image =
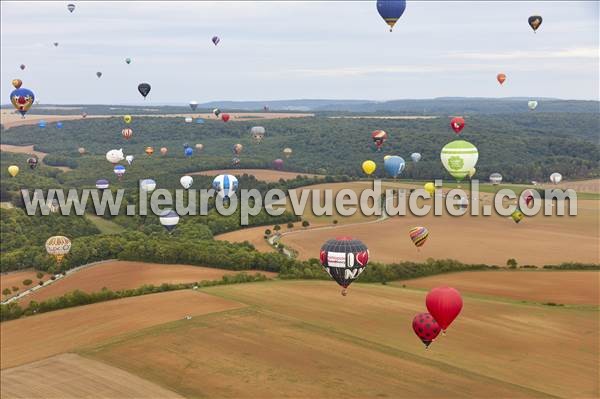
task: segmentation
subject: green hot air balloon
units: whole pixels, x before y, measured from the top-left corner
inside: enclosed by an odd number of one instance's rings
[[[469,175],[469,171],[475,167],[478,159],[478,149],[472,144],[463,140],[455,140],[444,146],[441,152],[441,161],[448,172],[458,181],[462,180]]]

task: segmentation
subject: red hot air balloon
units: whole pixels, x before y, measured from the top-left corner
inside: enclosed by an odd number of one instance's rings
[[[444,332],[458,315],[462,309],[463,303],[460,293],[456,289],[449,287],[438,287],[433,289],[427,294],[426,301],[426,306],[429,312],[438,323]]]
[[[372,132],[372,139],[375,145],[376,145],[377,151],[381,151],[381,149],[385,141],[387,140],[388,136],[386,132],[382,130],[377,130]]]
[[[221,113],[221,118],[223,121],[224,122],[228,122],[229,118],[230,120],[230,115],[225,113],[223,113],[222,115]]]
[[[414,331],[416,335],[420,338],[427,348],[432,342],[440,333],[441,329],[437,321],[428,313],[422,313],[416,315],[413,320],[412,325]]]
[[[499,73],[497,76],[497,80],[502,86],[507,77],[506,76],[504,73]]]
[[[450,125],[456,134],[458,134],[462,131],[465,126],[465,122],[463,118],[461,117],[454,117],[451,121]]]
[[[122,136],[127,140],[128,140],[132,137],[133,133],[133,130],[130,128],[125,128],[123,129],[122,130]]]

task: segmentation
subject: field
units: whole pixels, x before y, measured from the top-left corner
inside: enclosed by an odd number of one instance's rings
[[[269,252],[274,250],[266,241],[263,236],[265,231],[269,226],[260,226],[258,227],[248,228],[234,231],[215,236],[215,240],[219,240],[233,242],[242,242],[247,241],[253,245],[257,250],[264,252]]]
[[[398,281],[390,284],[398,286],[404,285],[409,288],[430,289],[434,287],[445,285],[453,287],[464,293],[468,293],[538,302],[553,302],[559,304],[582,304],[600,306],[600,272],[572,271],[509,271],[485,272],[473,271],[432,276],[406,281]]]
[[[7,299],[19,293],[36,285],[40,280],[45,281],[49,279],[50,275],[45,273],[41,280],[36,277],[37,271],[31,270],[24,270],[20,271],[0,274],[0,292],[7,288],[11,289],[11,292],[13,286],[19,287],[19,291],[13,292],[8,296],[2,295],[2,300]],[[32,285],[27,287],[23,286],[22,282],[27,279],[32,280]]]
[[[10,368],[28,363],[61,353],[72,351],[83,346],[95,344],[125,334],[172,321],[182,319],[187,315],[194,316],[238,308],[242,304],[191,290],[183,290],[128,298],[62,310],[1,323],[2,342],[1,351],[1,369]]]
[[[189,397],[383,397],[409,396],[414,397],[535,397],[556,396],[586,398],[598,397],[598,306],[555,307],[509,301],[503,298],[464,295],[464,310],[445,336],[439,338],[427,352],[409,327],[414,314],[424,311],[424,291],[379,285],[353,284],[347,297],[339,296],[339,286],[332,282],[287,281],[211,287],[204,292],[249,305],[244,308],[204,316],[152,328],[131,337],[125,336],[83,351],[85,356],[113,365]],[[552,289],[576,290],[577,286],[565,282],[571,276],[559,273],[564,279],[551,281]],[[508,273],[516,280],[530,281],[538,277],[538,273]]]
[[[36,156],[40,161],[44,161],[42,160],[49,154],[34,150],[34,145],[24,146],[19,146],[4,144],[0,144],[0,151],[24,154],[28,154]],[[53,167],[61,170],[64,172],[71,171],[72,169],[68,167],[63,166],[57,167],[44,165],[48,167]]]
[[[180,398],[182,397],[157,385],[119,369],[72,354],[63,354],[2,372],[1,383],[1,398],[25,398],[40,397],[71,398],[76,399],[85,397],[126,398],[156,397],[165,398]]]
[[[25,306],[32,300],[40,302],[47,299],[60,296],[77,289],[86,292],[98,292],[104,287],[113,290],[131,289],[150,284],[157,285],[164,283],[190,283],[205,280],[219,280],[225,275],[232,275],[240,272],[195,266],[159,264],[137,262],[113,261],[91,266],[71,274],[21,299],[19,303]],[[253,274],[257,272],[273,277],[275,273],[259,271],[247,271]]]
[[[293,172],[281,171],[265,169],[223,169],[221,170],[208,170],[192,173],[190,175],[216,176],[222,174],[231,174],[236,176],[240,176],[246,174],[255,176],[257,180],[268,182],[277,182],[281,179],[286,180],[290,180],[294,179],[299,175],[310,177],[320,177],[320,175],[312,174],[308,174]]]

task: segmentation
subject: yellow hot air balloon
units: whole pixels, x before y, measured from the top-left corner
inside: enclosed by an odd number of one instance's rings
[[[14,89],[19,89],[22,85],[22,83],[21,79],[13,79],[12,81],[12,85],[16,88]]]
[[[430,195],[434,195],[435,191],[435,187],[434,183],[429,182],[424,185],[425,192],[426,190]]]
[[[129,124],[130,123],[132,122],[132,116],[130,115],[125,115],[123,118],[125,123]]]
[[[472,167],[474,168],[469,169],[468,174],[469,178],[471,178],[475,175],[476,171],[476,168]]]
[[[52,236],[46,241],[45,246],[47,253],[55,258],[57,263],[61,263],[64,257],[64,256],[68,254],[71,248],[71,241],[67,237],[61,236]]]
[[[15,165],[12,165],[8,167],[8,173],[13,177],[15,177],[19,172],[19,167]]]
[[[385,155],[384,157],[384,161],[391,157],[391,155]]]
[[[376,164],[375,162],[371,160],[367,160],[362,163],[362,168],[365,174],[370,175],[376,170]]]

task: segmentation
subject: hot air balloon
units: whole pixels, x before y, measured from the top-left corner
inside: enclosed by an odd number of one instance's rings
[[[402,173],[405,167],[405,163],[404,159],[398,156],[389,156],[384,161],[384,169],[386,173],[395,178]],[[365,173],[369,174],[371,173],[367,173],[365,170]],[[364,163],[363,168],[364,170]]]
[[[503,73],[499,73],[497,76],[497,78],[498,82],[502,85],[504,83],[506,79],[506,75]]]
[[[264,127],[260,126],[256,126],[251,128],[251,134],[252,138],[255,143],[260,143],[264,139],[265,133],[266,132]]]
[[[62,129],[63,128],[63,124],[62,122],[58,122],[57,121],[56,126],[58,129]]]
[[[204,119],[201,118],[197,118],[196,121],[197,124],[202,124],[204,123]]]
[[[38,159],[35,157],[31,157],[27,159],[27,162],[30,168],[31,169],[35,169],[38,165]]]
[[[462,131],[465,126],[465,122],[463,118],[461,117],[453,117],[450,123],[451,128],[453,129],[456,134],[458,134]]]
[[[397,21],[403,14],[405,10],[406,6],[406,0],[377,0],[377,9],[379,14],[390,27],[390,32],[392,32],[393,28]]]
[[[346,296],[348,287],[365,269],[369,260],[369,252],[367,246],[360,241],[349,237],[340,237],[338,238],[329,240],[321,247],[320,254],[320,262],[326,271],[339,285],[343,287],[342,295]]]
[[[218,118],[221,113],[221,110],[219,108],[215,108],[214,110],[213,108],[213,114]]]
[[[223,175],[219,175],[213,180],[212,185],[213,189],[217,192],[220,197],[224,198],[228,198],[234,195],[238,188],[238,181],[236,177],[232,175],[227,174]]]
[[[412,160],[412,161],[416,163],[420,161],[422,157],[420,153],[412,153],[410,156]]]
[[[377,151],[381,151],[383,145],[387,138],[388,137],[386,132],[382,130],[377,130],[372,132],[371,136],[374,143],[377,149]]]
[[[161,215],[159,218],[160,223],[161,223],[170,234],[172,231],[178,223],[180,218],[178,214],[175,211],[171,210],[165,210]]]
[[[139,92],[143,97],[145,99],[151,90],[151,85],[147,83],[140,83],[138,86],[138,90]]]
[[[525,200],[526,205],[529,206],[534,200],[534,196],[531,190],[526,190],[521,193],[521,198],[522,196]]]
[[[468,176],[471,169],[474,169],[478,159],[478,149],[472,144],[463,140],[455,140],[444,146],[441,152],[441,161],[446,169],[458,182]]]
[[[69,252],[71,248],[71,241],[67,237],[61,236],[52,236],[46,241],[45,246],[46,250],[48,254],[54,257],[57,263],[61,263],[64,258]]]
[[[35,95],[31,90],[24,88],[19,88],[12,91],[10,95],[10,99],[13,106],[22,116],[24,118],[26,113],[30,109],[33,104],[35,100]]]
[[[21,64],[20,67],[21,70],[23,70],[27,67],[23,64]]]
[[[40,120],[38,124],[39,127],[41,128],[45,128],[46,126],[46,122],[44,120]]]
[[[106,154],[106,159],[111,163],[115,164],[123,160],[124,159],[124,155],[122,149],[118,150],[114,149],[109,151]]]
[[[185,117],[184,121],[187,123],[192,123],[193,119],[192,117]]]
[[[81,118],[86,118],[87,117],[87,113],[86,112],[82,112],[81,116],[83,117]]]
[[[113,170],[118,179],[121,180],[121,179],[124,175],[126,171],[125,167],[121,165],[116,165]]]
[[[284,156],[287,158],[288,158],[292,155],[293,151],[291,148],[284,148],[283,151]]]
[[[212,40],[213,44],[216,46],[220,42],[220,38],[217,36],[213,36],[211,40]]]
[[[193,156],[193,149],[191,147],[187,147],[186,149],[185,147],[184,154],[187,158],[188,156],[188,158]]]
[[[9,174],[11,177],[15,177],[19,172],[20,168],[18,166],[14,165],[10,165],[7,169]]]
[[[145,153],[149,156],[151,156],[154,152],[154,151],[153,147],[149,146],[145,148]]]
[[[370,176],[376,169],[376,163],[370,160],[367,160],[362,163],[362,169],[364,173]]]
[[[86,151],[84,147],[79,147],[78,149],[78,153],[81,155],[85,154]]]
[[[449,287],[438,287],[433,289],[426,295],[426,306],[429,312],[438,323],[444,332],[458,315],[462,309],[463,303],[460,293],[456,289]]]
[[[53,45],[56,47],[58,47],[59,43],[58,42],[54,42]]]
[[[541,16],[535,15],[528,17],[528,22],[531,28],[533,29],[534,33],[535,33],[542,23],[543,20]]]
[[[468,173],[468,177],[471,179],[476,173],[476,169],[477,168],[473,167],[469,169]]]
[[[12,84],[15,89],[19,89],[22,85],[22,83],[21,79],[13,79],[12,82]]]
[[[198,106],[198,102],[196,101],[190,101],[189,105],[192,110],[196,110]]]
[[[99,71],[97,73],[96,71],[96,75],[99,79],[101,77],[103,73]]]
[[[496,185],[500,184],[502,182],[503,178],[501,174],[499,173],[492,173],[489,178],[491,184]]]
[[[528,108],[533,111],[534,110],[537,108],[538,104],[538,102],[534,100],[532,101],[528,101]]]
[[[96,181],[96,188],[100,190],[103,190],[109,188],[109,181],[105,179],[100,179]]]
[[[424,185],[424,187],[425,191],[429,193],[430,195],[434,195],[435,191],[435,184],[431,182],[429,182]]]
[[[232,150],[234,154],[239,156],[241,153],[243,149],[243,145],[239,143],[233,145]]]
[[[180,184],[185,188],[183,189],[188,189],[192,186],[193,182],[193,178],[191,176],[187,175],[180,177]]]
[[[132,62],[131,58],[126,58],[125,61],[128,65],[129,64]]]
[[[520,209],[518,207],[511,215],[511,217],[514,222],[518,224],[524,217],[524,215]]]
[[[140,188],[141,190],[149,193],[153,191],[156,187],[156,182],[152,179],[144,179],[140,181]]]
[[[161,147],[160,150],[161,155],[165,156],[167,154],[168,150],[166,147]]]
[[[232,166],[235,167],[239,167],[240,163],[241,162],[239,157],[235,157],[235,155],[232,159]]]
[[[203,144],[199,143],[195,144],[195,147],[198,152],[202,151],[204,147]]]
[[[123,119],[126,124],[130,124],[132,121],[132,116],[130,115],[127,115],[123,116]]]
[[[189,142],[188,144],[187,142],[183,144],[183,148],[185,149],[189,147],[190,147]]]
[[[127,155],[125,158],[128,163],[128,165],[132,165],[132,164],[134,160],[134,156],[132,155]]]
[[[414,227],[409,230],[409,236],[413,243],[417,248],[419,248],[423,246],[427,240],[429,235],[429,232],[427,228],[420,226],[416,227]]]
[[[559,184],[562,180],[563,177],[562,176],[560,173],[555,172],[550,175],[550,181],[554,184]]]
[[[440,327],[436,320],[428,313],[422,313],[416,315],[413,320],[412,325],[413,329],[415,333],[421,340],[425,345],[427,349],[434,339],[438,336],[441,331]]]
[[[71,3],[67,5],[67,9],[72,13],[75,9],[76,6],[74,6],[76,5]]]
[[[221,116],[222,121],[224,122],[228,122],[230,118],[230,115],[226,113],[223,113]]]
[[[284,161],[281,159],[275,159],[272,163],[273,167],[275,170],[279,170],[283,169]]]
[[[133,130],[130,128],[125,128],[123,129],[122,130],[122,136],[127,140],[128,140],[132,137],[133,133]]]

